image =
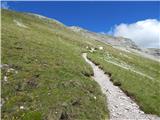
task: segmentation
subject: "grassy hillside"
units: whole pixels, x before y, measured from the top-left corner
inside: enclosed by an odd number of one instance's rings
[[[51,119],[57,120],[67,118],[73,120],[84,120],[88,119],[95,120],[102,120],[109,117],[105,98],[103,94],[101,93],[99,85],[90,77],[93,73],[91,68],[84,60],[81,56],[82,52],[88,52],[88,57],[110,75],[114,84],[118,86],[136,101],[145,112],[160,115],[160,70],[159,72],[160,63],[139,56],[131,53],[122,51],[114,48],[113,47],[86,37],[84,38],[79,32],[74,32],[62,24],[60,24],[55,21],[47,19],[43,19],[32,15],[3,10],[2,11],[2,68],[2,104],[3,102],[2,111],[2,119],[8,120],[13,119],[32,120],[46,119],[53,120]],[[85,46],[96,48],[103,46],[104,50],[97,50],[91,54]]]
[[[111,75],[111,79],[115,85],[119,86],[127,95],[131,97],[137,102],[141,109],[147,113],[149,113],[156,114],[160,116],[160,67],[160,63],[155,61],[138,56],[134,55],[136,54],[129,53],[115,49],[113,47],[104,45],[104,51],[98,51],[89,54],[89,59],[91,59],[96,64],[100,66],[104,71],[110,75]]]
[[[94,73],[91,68],[84,60],[81,56],[81,52],[85,51],[85,46],[94,44],[94,41],[87,40],[75,33],[69,30],[62,25],[54,21],[45,19],[41,19],[35,16],[31,15],[25,14],[4,10],[2,10],[2,80],[2,111],[2,119],[7,120],[41,120],[39,119],[57,120],[61,119],[82,120],[90,119],[95,120],[108,118],[107,109],[106,105],[105,98],[101,92],[100,88],[96,82],[89,77]]]

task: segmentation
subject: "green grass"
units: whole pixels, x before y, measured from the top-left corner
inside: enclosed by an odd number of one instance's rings
[[[93,53],[89,53],[88,57],[95,63],[99,65],[106,73],[110,73],[111,75],[111,79],[115,85],[118,85],[122,90],[126,92],[126,94],[133,98],[138,104],[143,111],[147,113],[156,114],[160,116],[160,73],[159,69],[160,67],[160,63],[155,61],[138,56],[131,53],[128,53],[114,48],[110,46],[105,45],[104,48],[106,48],[102,51],[97,51]],[[126,67],[128,68],[130,69],[126,69]],[[138,73],[140,72],[141,74]]]
[[[108,113],[105,96],[102,93],[98,84],[90,77],[93,73],[91,68],[84,60],[81,56],[82,52],[86,51],[86,45],[90,46],[94,45],[95,41],[81,37],[80,35],[71,31],[64,26],[57,23],[51,20],[42,20],[34,16],[10,11],[2,10],[2,64],[6,64],[15,70],[11,72],[7,72],[8,68],[2,68],[2,92],[1,96],[4,103],[2,107],[2,119],[7,120],[15,120],[19,119],[24,120],[39,120],[41,119],[58,120],[62,117],[75,120],[85,120],[89,119],[94,120],[99,120],[108,118]],[[24,24],[27,28],[20,27],[13,21],[14,19]],[[3,80],[4,76],[8,77],[7,81]],[[24,109],[20,109],[20,105],[24,107]],[[97,99],[95,101],[94,97],[95,95]],[[15,71],[19,72],[16,75]]]
[[[107,109],[106,98],[102,93],[99,86],[91,77],[93,73],[91,68],[81,56],[83,52],[88,52],[85,46],[94,47],[103,46],[104,50],[98,50],[93,53],[88,53],[88,57],[95,63],[99,65],[106,73],[111,73],[111,80],[136,101],[142,110],[148,113],[156,114],[160,116],[160,70],[159,72],[160,63],[149,59],[144,58],[134,54],[125,52],[114,48],[113,47],[97,41],[81,36],[81,34],[72,31],[63,25],[52,20],[40,19],[38,17],[22,13],[13,12],[13,11],[2,10],[2,64],[6,64],[15,71],[7,72],[8,68],[2,68],[1,82],[2,86],[2,99],[4,103],[2,107],[2,119],[7,120],[18,120],[16,119],[29,120],[31,119],[36,120],[44,119],[55,120],[59,120],[62,116],[72,120],[102,120],[110,117]],[[27,28],[20,27],[12,20],[16,20],[24,24]],[[4,76],[8,76],[8,81],[3,80]],[[20,109],[20,106],[24,106],[24,109]],[[93,97],[96,96],[96,101]]]

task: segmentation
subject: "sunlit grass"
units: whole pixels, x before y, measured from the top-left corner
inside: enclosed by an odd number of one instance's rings
[[[83,120],[90,119],[95,120],[108,118],[108,114],[106,104],[105,96],[101,93],[100,88],[96,82],[90,77],[93,72],[90,66],[85,62],[81,56],[81,52],[85,50],[85,46],[93,43],[90,43],[86,40],[78,35],[79,34],[74,34],[62,25],[57,24],[54,21],[42,20],[36,17],[17,13],[4,10],[2,10],[2,64],[6,64],[9,65],[9,68],[2,68],[2,97],[3,101],[2,112],[2,119],[9,120],[19,119],[26,120],[55,119],[59,119],[62,117],[79,120]],[[28,27],[26,28],[20,27],[13,22],[14,18],[15,19]],[[11,68],[15,70],[12,72],[6,72]],[[7,76],[7,81],[3,81],[5,76]],[[97,99],[95,101],[94,97],[95,95]]]
[[[131,97],[137,102],[141,109],[145,111],[146,113],[150,113],[160,115],[160,73],[159,69],[160,67],[160,63],[157,62],[152,60],[137,56],[131,53],[124,52],[119,50],[117,50],[109,46],[106,46],[104,51],[99,51],[92,53],[89,54],[89,58],[101,67],[106,73],[110,73],[111,75],[111,79],[115,85],[117,85]]]

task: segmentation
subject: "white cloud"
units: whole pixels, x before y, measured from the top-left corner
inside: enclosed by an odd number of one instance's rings
[[[1,2],[1,8],[5,9],[9,9],[9,4],[8,6],[7,2]]]
[[[111,33],[115,36],[120,36],[132,39],[136,44],[142,47],[147,48],[160,48],[160,21],[159,21],[155,19],[146,19],[148,20],[139,21],[135,23],[129,24],[125,24],[123,23],[119,25],[116,25],[113,30],[109,31],[109,33]]]

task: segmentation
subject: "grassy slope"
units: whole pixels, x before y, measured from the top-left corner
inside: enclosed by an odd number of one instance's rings
[[[102,94],[98,85],[89,77],[93,72],[90,66],[85,62],[81,56],[82,51],[85,51],[85,45],[92,45],[94,41],[87,40],[81,37],[77,34],[72,32],[67,29],[62,25],[60,25],[53,21],[47,20],[41,20],[36,17],[9,11],[2,10],[2,64],[8,64],[10,68],[16,69],[12,72],[7,72],[7,69],[2,69],[2,99],[4,102],[2,109],[2,119],[9,120],[19,119],[26,120],[52,119],[57,120],[62,116],[77,120],[79,119],[83,120],[90,119],[94,120],[103,119],[108,117],[106,106],[105,98]],[[13,21],[14,19],[22,23],[29,28],[18,27]],[[8,81],[3,80],[4,76],[8,76]],[[20,106],[24,106],[24,109],[20,109]],[[95,95],[97,99],[95,101],[94,97]],[[17,75],[14,71],[18,71]]]
[[[133,54],[118,50],[117,50],[110,46],[105,45],[104,47],[104,51],[98,51],[94,53],[89,53],[89,58],[101,67],[105,72],[110,73],[111,73],[111,79],[115,85],[117,85],[130,96],[139,104],[140,108],[144,110],[146,113],[150,113],[159,115],[160,117],[160,73],[159,69],[160,67],[160,63],[141,57],[137,56]],[[146,76],[131,71],[131,69],[142,73],[146,75]],[[131,68],[130,70],[124,69],[123,66],[127,66],[126,65]],[[113,64],[116,63],[118,64]]]
[[[81,53],[85,51],[85,45],[96,47],[99,45],[105,48],[103,51],[98,51],[94,53],[89,53],[89,58],[96,63],[107,72],[111,73],[113,82],[118,85],[131,96],[132,96],[145,112],[160,115],[160,90],[159,92],[160,84],[160,77],[159,72],[160,64],[157,62],[115,49],[112,47],[93,40],[84,38],[77,33],[72,32],[63,26],[51,21],[42,20],[24,15],[5,11],[2,11],[2,62],[13,66],[18,72],[18,74],[8,74],[9,78],[7,83],[2,80],[2,98],[6,101],[2,109],[2,117],[6,119],[12,118],[16,116],[19,118],[28,119],[38,116],[42,118],[46,117],[51,118],[58,119],[62,113],[66,112],[71,119],[102,119],[105,117],[106,107],[105,100],[100,91],[99,86],[87,76],[92,74],[92,70],[81,57]],[[133,72],[113,64],[109,61],[120,64],[126,65],[139,72],[151,77],[152,79]],[[26,28],[28,29],[19,27],[13,22],[13,19],[20,21],[30,28]],[[29,80],[34,81],[38,84],[36,87],[27,84]],[[20,110],[18,106],[25,105],[26,110]],[[5,73],[6,74],[5,70],[2,70],[2,79]],[[92,98],[96,96],[96,101]],[[76,102],[79,104],[74,105]]]

